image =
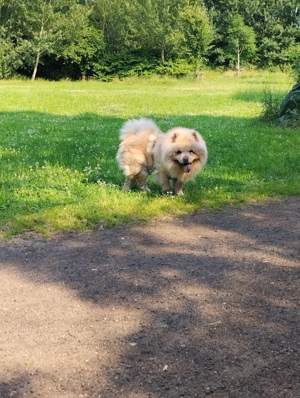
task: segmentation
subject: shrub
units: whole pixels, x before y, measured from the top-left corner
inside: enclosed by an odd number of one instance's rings
[[[263,109],[261,113],[261,119],[267,121],[274,121],[278,120],[279,112],[282,100],[283,100],[282,95],[271,90],[265,90],[264,94],[263,105]]]

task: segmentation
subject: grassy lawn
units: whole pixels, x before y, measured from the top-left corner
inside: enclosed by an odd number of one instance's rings
[[[228,204],[238,204],[249,201],[300,194],[300,132],[295,130],[282,129],[259,120],[266,91],[271,90],[283,98],[294,83],[286,74],[248,73],[237,78],[231,74],[220,74],[207,72],[202,80],[136,79],[106,83],[91,82],[0,81],[0,236],[10,236],[26,230],[33,230],[49,236],[56,231],[81,230],[148,220],[153,217],[179,215],[207,207],[219,209]],[[209,161],[201,174],[192,182],[186,184],[184,197],[162,195],[156,186],[150,182],[151,195],[135,191],[128,193],[122,191],[124,177],[116,162],[115,157],[119,142],[118,133],[123,122],[129,118],[142,116],[153,118],[163,131],[178,125],[194,128],[200,132],[206,140],[209,154]]]

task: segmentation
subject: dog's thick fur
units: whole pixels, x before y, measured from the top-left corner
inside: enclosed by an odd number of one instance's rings
[[[193,178],[201,171],[207,160],[207,150],[205,141],[197,131],[183,127],[176,127],[163,134],[154,121],[145,118],[128,120],[120,130],[120,138],[121,142],[117,154],[116,158],[126,177],[124,187],[125,190],[130,190],[136,182],[142,190],[148,191],[147,180],[149,174],[153,169],[153,179],[155,183],[159,185],[164,192],[168,192],[172,190],[170,182],[173,181],[173,192],[178,195],[183,195],[183,187],[185,183]]]
[[[181,127],[175,127],[163,135],[160,135],[153,149],[154,163],[154,168],[153,179],[162,189],[165,192],[171,191],[170,180],[173,180],[173,192],[178,195],[183,195],[183,187],[186,182],[192,179],[201,171],[207,160],[207,149],[205,141],[199,133],[192,129]]]
[[[120,131],[120,143],[116,158],[125,175],[125,179],[124,190],[130,190],[136,182],[140,188],[145,191],[149,191],[147,184],[147,179],[150,172],[154,168],[153,157],[153,148],[159,136],[163,134],[155,123],[155,122],[150,119],[144,118],[132,119],[125,122]]]

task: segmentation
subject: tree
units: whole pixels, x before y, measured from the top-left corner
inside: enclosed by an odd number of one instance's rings
[[[129,49],[135,49],[139,47],[137,43],[138,31],[141,31],[141,36],[144,34],[142,33],[143,25],[139,29],[140,18],[136,9],[138,6],[137,0],[94,0],[93,9],[90,17],[93,26],[98,30],[102,32],[106,48],[107,53],[115,55],[123,52]]]
[[[180,27],[178,22],[180,10],[185,1],[181,0],[136,0],[130,2],[130,6],[127,6],[127,12],[125,18],[127,22],[126,26],[127,32],[127,39],[126,46],[137,49],[149,50],[160,53],[161,62],[165,63],[166,59],[172,55],[173,51],[176,51],[181,33]]]
[[[214,27],[214,39],[212,43],[212,49],[209,55],[209,60],[211,65],[218,66],[228,67],[230,63],[230,57],[228,57],[228,45],[227,41],[228,29],[230,28],[232,20],[234,15],[238,14],[238,4],[244,0],[237,2],[237,0],[204,0],[204,3],[208,11],[208,13]]]
[[[178,38],[180,32],[178,28],[177,20],[179,12],[179,6],[178,1],[170,0],[154,0],[153,3],[156,13],[157,23],[156,21],[155,38],[157,44],[158,44],[160,51],[162,64],[166,59],[166,54],[171,52],[176,46]]]
[[[10,56],[9,58],[10,51],[10,47],[9,42],[6,38],[6,30],[4,27],[0,27],[0,78],[4,78],[9,76],[10,72],[10,66],[9,68],[10,60]]]
[[[256,52],[255,37],[254,30],[250,27],[245,25],[242,16],[237,14],[233,17],[231,25],[228,30],[227,42],[228,44],[228,54],[232,53],[232,57],[236,63],[236,67],[237,75],[239,75],[241,58],[243,53],[246,61],[248,57],[254,57]]]
[[[55,39],[55,31],[53,21],[54,14],[50,1],[49,3],[45,0],[43,0],[39,5],[37,11],[40,11],[39,16],[36,21],[36,28],[32,30],[32,38],[31,47],[35,54],[35,59],[33,71],[32,75],[31,80],[35,80],[39,63],[40,63],[40,58],[43,52],[50,52],[52,43]]]
[[[300,40],[299,21],[296,11],[297,3],[295,0],[245,0],[244,15],[245,23],[253,28],[256,36],[256,42],[258,59],[257,66],[263,68],[281,67],[283,68],[290,63],[289,56],[289,49]]]
[[[101,31],[96,29],[92,26],[86,25],[83,31],[81,31],[81,35],[76,37],[69,41],[69,45],[63,47],[62,51],[58,57],[58,59],[62,58],[65,63],[71,62],[73,65],[76,65],[80,72],[82,80],[94,74],[98,69],[100,60],[101,60],[104,48],[104,44],[103,35]]]
[[[68,76],[74,78],[97,75],[98,77],[159,72],[182,76],[208,61],[213,66],[236,67],[239,72],[241,63],[247,62],[262,68],[288,68],[298,59],[297,52],[300,44],[299,13],[296,0],[44,0],[0,0],[0,77],[8,77],[17,72],[31,76],[33,81],[38,74],[53,78]]]
[[[1,71],[0,76],[2,78],[10,77],[15,69],[21,66],[23,61],[20,58],[16,50],[15,44],[16,42],[16,37],[18,34],[14,26],[14,17],[12,17],[15,6],[14,2],[9,2],[2,0],[0,3],[0,56]]]
[[[255,35],[256,53],[252,61],[256,65],[263,68],[279,67],[284,68],[290,63],[288,56],[289,47],[300,41],[299,17],[295,11],[297,7],[297,2],[293,0],[203,0],[213,21],[215,29],[214,49],[210,55],[210,60],[214,65],[227,67],[233,62],[232,57],[232,45],[228,45],[227,39],[229,30],[233,28],[236,14],[240,16],[245,26],[252,28]]]
[[[6,14],[7,37],[11,42],[19,58],[22,62],[21,68],[25,70],[31,71],[31,79],[35,80],[39,66],[44,55],[54,55],[60,50],[64,42],[66,45],[66,37],[75,36],[79,35],[82,27],[86,21],[88,16],[87,11],[87,6],[78,4],[76,0],[37,0],[33,1],[27,0],[14,0],[11,5],[7,6],[4,10]]]
[[[214,37],[214,31],[206,9],[201,2],[196,2],[193,4],[187,4],[180,12],[180,23],[182,32],[181,55],[184,56],[188,56],[191,61],[195,64],[196,70],[203,61],[204,57],[209,49]]]

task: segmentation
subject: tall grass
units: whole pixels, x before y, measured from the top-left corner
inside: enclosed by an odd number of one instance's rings
[[[264,123],[258,118],[263,108],[265,89],[273,87],[284,97],[293,83],[283,74],[248,73],[238,78],[230,74],[219,74],[207,72],[202,80],[136,79],[106,83],[91,82],[0,81],[0,228],[2,236],[10,236],[30,229],[50,236],[54,231],[81,230],[149,220],[153,217],[179,215],[206,207],[221,209],[224,205],[281,196],[300,194],[300,138],[299,131],[285,129],[281,130],[278,126]],[[128,193],[122,191],[124,177],[117,165],[115,157],[119,142],[118,132],[125,119],[140,116],[152,117],[164,131],[177,125],[196,128],[203,135],[207,143],[209,154],[209,161],[202,173],[194,181],[187,184],[184,197],[162,195],[159,189],[150,181],[151,195],[135,191]]]

